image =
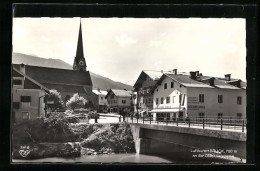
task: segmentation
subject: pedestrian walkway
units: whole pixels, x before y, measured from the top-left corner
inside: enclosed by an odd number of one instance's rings
[[[189,128],[188,127],[200,129],[220,130],[224,131],[233,132],[242,132],[246,133],[246,125],[242,126],[243,125],[233,124],[228,124],[226,123],[221,125],[219,122],[219,124],[213,123],[204,123],[203,125],[203,122],[196,123],[194,122],[182,121],[176,122],[178,121],[160,121],[156,120],[143,119],[142,118],[140,119],[127,117],[126,120],[126,122],[133,123],[144,124],[163,125],[168,126],[185,127]]]

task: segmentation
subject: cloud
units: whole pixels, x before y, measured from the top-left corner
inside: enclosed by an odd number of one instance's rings
[[[58,45],[60,45],[60,46],[71,49],[74,49],[75,44],[74,46],[71,42],[64,41]]]
[[[49,42],[50,41],[49,38],[45,37],[47,36],[42,35],[41,38],[42,41]]]
[[[158,46],[159,46],[163,43],[160,41],[150,41],[149,46],[153,46],[151,47]]]
[[[117,36],[115,39],[117,43],[121,46],[125,46],[134,44],[138,41],[130,37],[125,34],[120,35],[122,36]]]

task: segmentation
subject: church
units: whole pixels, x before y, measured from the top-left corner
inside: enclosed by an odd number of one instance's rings
[[[89,101],[93,101],[92,87],[93,87],[91,78],[90,73],[87,69],[86,61],[84,56],[81,24],[80,22],[78,40],[76,54],[73,65],[73,70],[54,68],[36,66],[20,64],[13,64],[13,68],[20,71],[23,74],[31,78],[36,81],[43,86],[50,90],[54,89],[60,92],[62,100],[65,102],[69,100],[73,95],[73,94],[77,93]]]

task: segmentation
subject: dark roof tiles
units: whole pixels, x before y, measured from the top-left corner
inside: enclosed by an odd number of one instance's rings
[[[37,81],[41,83],[47,83],[52,84],[50,83],[63,84],[83,85],[92,85],[92,83],[89,71],[84,71],[72,70],[53,68],[41,67],[37,66],[25,65],[25,74],[31,77]],[[19,65],[17,64],[13,64],[14,67],[18,69],[19,69]]]

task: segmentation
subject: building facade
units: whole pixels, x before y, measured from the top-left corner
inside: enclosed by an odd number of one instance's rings
[[[222,117],[235,118],[242,118],[246,117],[246,84],[240,80],[236,79],[231,79],[230,76],[225,78],[216,78],[212,77],[204,76],[198,72],[191,72],[190,75],[171,74],[167,73],[164,74],[153,88],[152,90],[154,93],[153,104],[153,108],[152,112],[155,119],[169,119],[173,120],[177,118],[181,120],[185,119],[187,117],[214,117],[218,118]]]
[[[50,90],[33,79],[26,75],[21,71],[14,68],[13,70],[12,91],[12,99],[13,103],[12,108],[12,122],[15,123],[19,123],[30,120],[34,120],[41,117],[45,117],[45,108],[44,97],[49,91]]]
[[[124,90],[110,89],[105,97],[107,99],[108,105],[108,112],[111,113],[130,112],[134,110],[134,103],[133,92],[128,90]]]
[[[92,90],[94,98],[94,103],[93,103],[95,108],[96,108],[98,112],[107,113],[107,109],[108,103],[106,98],[104,97],[106,96],[108,92],[107,91],[103,91],[98,89],[99,90]]]
[[[151,88],[154,86],[161,76],[162,74],[161,72],[151,71],[142,71],[139,76],[137,80],[134,85],[134,92],[136,92],[137,97],[136,104],[137,104],[135,112],[140,114],[140,116],[148,115],[153,108],[153,93],[151,92]]]

